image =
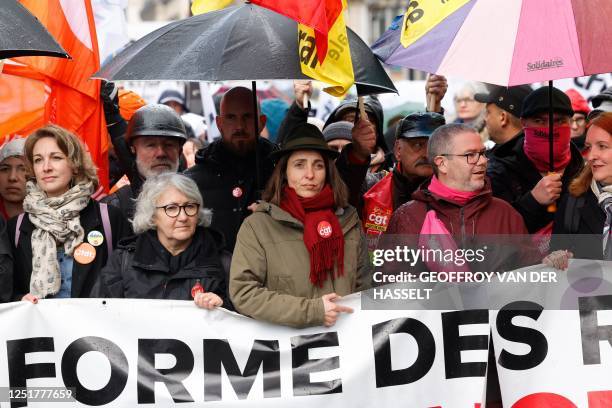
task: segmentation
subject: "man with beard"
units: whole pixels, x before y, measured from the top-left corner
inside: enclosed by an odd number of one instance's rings
[[[125,138],[113,138],[113,143],[119,159],[123,168],[127,169],[126,173],[131,183],[122,187],[113,194],[104,198],[102,201],[120,208],[126,218],[132,219],[135,211],[135,201],[146,178],[166,172],[177,172],[179,165],[179,159],[182,147],[186,139],[186,132],[183,122],[173,109],[165,105],[157,104],[143,106],[137,110],[129,121]],[[107,123],[111,123],[109,127],[113,126],[107,114]]]
[[[253,113],[253,100],[251,90],[243,87],[235,87],[226,92],[221,100],[220,109],[216,122],[222,136],[196,154],[196,164],[184,173],[196,182],[202,194],[205,206],[213,210],[212,227],[222,232],[225,236],[227,249],[233,251],[237,234],[244,219],[248,216],[271,175],[275,165],[268,156],[279,147],[256,134]],[[359,121],[353,132],[353,150],[359,157],[368,156],[376,143],[376,134],[374,128],[366,121]],[[359,189],[366,173],[360,173],[360,169],[351,169],[337,162],[336,164],[343,179],[355,196],[359,197]],[[261,114],[258,106],[259,131],[263,129],[266,123],[266,116]],[[257,175],[256,154],[259,159],[259,187],[257,183]]]
[[[257,136],[255,131],[252,92],[245,87],[235,87],[226,92],[221,100],[219,114],[215,119],[222,137],[196,153],[195,165],[184,173],[195,181],[202,194],[205,206],[213,210],[212,227],[224,233],[228,250],[232,251],[238,230],[244,219],[251,213],[248,207],[258,200],[258,190],[263,189],[273,170],[274,164],[268,157],[270,153],[277,150],[277,146],[264,138]],[[258,106],[259,131],[263,129],[266,123],[266,116],[261,114]],[[259,187],[257,183],[256,153],[259,157]]]
[[[411,200],[412,193],[417,189],[419,185],[432,175],[432,168],[427,157],[428,151],[427,147],[428,139],[436,129],[445,124],[444,116],[434,112],[422,112],[408,115],[399,122],[397,126],[394,153],[397,163],[391,172],[368,173],[366,178],[362,220],[368,239],[370,249],[374,248],[379,235],[385,231],[392,213],[401,205]]]

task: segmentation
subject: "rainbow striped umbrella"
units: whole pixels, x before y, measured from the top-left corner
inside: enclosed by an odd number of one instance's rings
[[[372,47],[375,54],[386,64],[413,68],[428,72],[508,86],[608,72],[612,70],[612,0],[416,0],[410,2],[405,15],[397,17],[391,26]]]

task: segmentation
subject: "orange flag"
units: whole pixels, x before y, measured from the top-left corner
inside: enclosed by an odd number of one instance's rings
[[[90,0],[74,0],[70,2],[55,0],[20,0],[23,5],[34,14],[69,54],[73,60],[44,57],[31,57],[17,58],[10,62],[5,63],[0,79],[0,134],[26,136],[38,127],[48,123],[53,123],[63,127],[78,135],[86,144],[98,169],[98,174],[101,184],[108,190],[108,155],[109,141],[99,95],[100,81],[88,79],[99,69],[99,54],[93,12]]]

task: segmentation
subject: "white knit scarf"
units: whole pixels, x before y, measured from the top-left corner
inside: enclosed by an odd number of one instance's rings
[[[57,244],[63,244],[65,254],[72,255],[75,248],[83,242],[84,232],[79,219],[81,210],[86,207],[93,192],[93,186],[91,182],[77,184],[59,197],[47,197],[36,183],[29,181],[26,185],[26,196],[24,200],[23,207],[33,225],[36,227],[31,236],[32,254],[32,271],[30,283],[30,293],[41,298],[58,293],[61,286],[60,268],[57,258]]]

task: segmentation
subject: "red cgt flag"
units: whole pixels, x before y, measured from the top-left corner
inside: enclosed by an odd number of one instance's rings
[[[14,63],[6,63],[0,76],[0,128],[3,135],[27,135],[37,128],[47,123],[54,123],[71,131],[80,137],[86,144],[97,167],[101,185],[108,189],[108,154],[109,142],[99,95],[100,81],[88,79],[99,69],[99,54],[92,7],[89,0],[73,0],[69,2],[57,0],[21,0],[22,4],[37,17],[53,36],[71,56],[72,60],[46,57],[27,57],[14,59]]]
[[[328,42],[328,34],[335,22],[342,12],[343,8],[342,0],[318,0],[314,1],[292,0],[252,0],[251,2],[284,15],[302,24],[311,28],[315,31],[315,36],[317,56],[321,63],[324,61],[327,54]]]

